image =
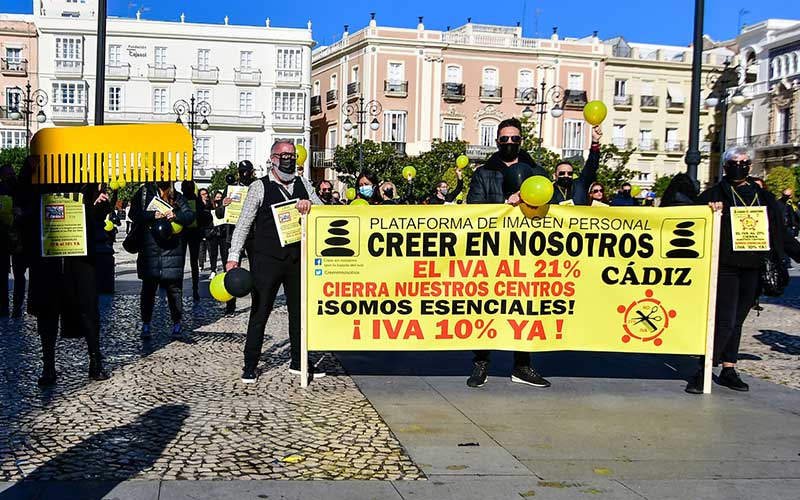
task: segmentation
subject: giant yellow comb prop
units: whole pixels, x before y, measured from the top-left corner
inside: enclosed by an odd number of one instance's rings
[[[191,135],[184,126],[177,124],[148,124],[144,125],[124,125],[47,128],[39,130],[32,139],[31,154],[37,157],[39,166],[33,179],[33,184],[105,183],[122,179],[128,182],[147,182],[165,180],[175,181],[192,179],[193,149]]]

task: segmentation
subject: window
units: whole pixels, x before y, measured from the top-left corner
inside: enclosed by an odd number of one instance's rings
[[[517,88],[522,91],[523,91],[534,86],[533,81],[533,72],[530,70],[520,70],[519,75],[518,73]]]
[[[328,131],[328,141],[327,148],[329,149],[333,149],[337,147],[337,128],[333,128]]]
[[[208,71],[210,62],[210,49],[198,49],[197,56],[197,64],[198,70],[203,71]]]
[[[443,141],[460,141],[461,137],[461,124],[458,122],[445,122],[443,130]]]
[[[492,122],[490,123],[480,123],[480,141],[481,146],[491,147],[496,145],[497,129],[497,123]]]
[[[642,82],[641,91],[641,95],[644,96],[652,96],[654,95],[653,90],[653,82],[651,81],[644,81]]]
[[[197,137],[195,144],[195,153],[194,158],[196,163],[200,165],[206,165],[210,159],[211,137]]]
[[[330,77],[330,90],[337,90],[337,76],[336,74],[332,74]]]
[[[776,122],[778,135],[777,139],[779,144],[787,144],[789,141],[789,132],[791,128],[790,108],[783,108],[778,110],[778,114]]]
[[[238,161],[248,160],[253,161],[254,142],[254,138],[240,138],[237,142]]]
[[[82,50],[82,37],[56,37],[56,68],[61,69],[76,69],[81,67],[83,55]]]
[[[22,48],[16,48],[6,47],[6,59],[9,69],[19,66],[22,61]]]
[[[108,64],[111,66],[117,66],[121,65],[121,52],[122,48],[121,45],[109,45],[109,51]]]
[[[108,89],[108,104],[107,111],[121,111],[122,89],[120,86],[110,86]]]
[[[616,79],[614,85],[614,97],[625,97],[627,94],[627,80],[621,79]]]
[[[314,82],[313,87],[313,96],[319,96],[321,91],[321,85],[319,80],[318,80]]]
[[[167,88],[153,88],[153,113],[168,113],[168,105]]]
[[[385,111],[383,115],[383,122],[384,126],[383,141],[386,142],[393,142],[406,143],[406,133],[407,111]]]
[[[302,120],[305,112],[304,97],[304,93],[300,91],[275,91],[274,96],[274,104],[273,109],[275,118],[279,120]]]
[[[639,130],[639,143],[640,149],[646,151],[650,151],[654,149],[654,144],[652,136],[652,130],[649,128],[644,128]]]
[[[254,99],[255,95],[253,91],[240,91],[239,96],[239,112],[249,114],[255,112],[255,106]]]
[[[498,74],[496,68],[484,68],[483,73],[483,87],[488,90],[492,90],[497,89],[498,85]]]
[[[294,70],[298,71],[302,70],[302,48],[278,48],[278,56],[277,65],[278,69],[290,70]]]
[[[742,114],[742,128],[741,135],[745,140],[748,145],[752,137],[752,114]]]
[[[568,90],[583,90],[583,75],[579,73],[570,73],[568,76]]]
[[[26,146],[26,130],[17,130],[5,129],[0,131],[0,149],[14,148]]]
[[[580,155],[582,154],[584,147],[584,135],[583,131],[584,127],[584,122],[581,120],[574,120],[568,119],[564,121],[563,136],[563,148],[562,157],[567,158]]]
[[[667,151],[676,151],[680,149],[680,146],[678,138],[678,128],[668,127],[666,129],[665,138]]]
[[[6,108],[9,112],[15,110],[19,109],[22,97],[22,90],[14,88],[6,88]]]
[[[388,82],[391,84],[398,85],[403,83],[404,79],[404,67],[402,63],[389,62],[388,71]]]
[[[211,104],[211,89],[197,89],[195,93],[196,95],[196,103],[205,102]]]
[[[351,78],[350,82],[352,83],[359,82],[359,67],[354,65],[351,69]]]
[[[625,124],[614,124],[613,126],[612,141],[615,146],[619,148],[626,148],[625,128]]]
[[[253,51],[240,51],[240,69],[251,69],[252,67]]]
[[[167,47],[155,47],[154,51],[155,55],[155,67],[160,68],[164,68],[167,64]]]
[[[80,113],[84,112],[86,104],[86,99],[85,84],[73,82],[60,82],[53,84],[53,107],[55,112]]]
[[[460,84],[462,81],[462,72],[460,66],[451,65],[446,67],[446,83],[451,83]]]

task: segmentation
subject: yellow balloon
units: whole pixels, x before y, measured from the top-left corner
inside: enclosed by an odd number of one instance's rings
[[[104,229],[106,232],[110,232],[114,229],[114,225],[110,220],[106,220],[104,225]]]
[[[346,190],[346,191],[345,195],[347,200],[353,200],[356,198],[357,192],[356,194],[356,189],[352,187],[351,187]]]
[[[641,187],[639,186],[632,186],[631,189],[631,195],[634,197],[638,196],[641,192]]]
[[[224,284],[224,280],[226,273],[220,273],[213,278],[210,283],[209,288],[212,297],[221,302],[227,302],[234,298],[225,288]]]
[[[596,126],[603,122],[607,115],[607,109],[604,103],[598,100],[594,100],[587,103],[584,107],[583,112],[585,120],[591,125]]]
[[[416,175],[416,171],[415,167],[411,166],[407,166],[403,168],[402,173],[403,176],[406,180],[409,176],[413,179]]]
[[[174,222],[171,222],[171,224],[172,230],[174,234],[178,234],[182,231],[183,227],[183,226]]]
[[[461,169],[466,168],[469,164],[469,158],[465,155],[461,155],[457,157],[456,162],[457,167]]]
[[[352,206],[368,206],[369,204],[367,201],[361,198],[354,200],[349,204]]]
[[[295,146],[297,158],[296,163],[297,161],[297,165],[302,165],[304,164],[306,159],[307,159],[308,153],[306,149],[303,145],[297,145]]]
[[[541,218],[545,217],[549,209],[549,205],[544,205],[537,207],[531,206],[523,202],[519,204],[519,207],[523,213],[527,218]]]
[[[123,178],[119,178],[117,182],[119,189],[121,189],[125,187],[127,183],[126,182]]]
[[[111,180],[109,183],[109,187],[111,190],[115,190],[119,189],[119,185],[117,181],[115,180]]]
[[[533,207],[538,207],[549,204],[554,191],[552,182],[548,178],[538,175],[527,178],[522,184],[520,188],[520,196],[525,203]]]

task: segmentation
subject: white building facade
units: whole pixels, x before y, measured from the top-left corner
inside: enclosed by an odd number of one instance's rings
[[[231,161],[251,160],[262,175],[269,160],[269,148],[276,139],[287,139],[299,144],[308,144],[310,131],[309,112],[312,37],[310,21],[306,29],[270,27],[268,19],[262,27],[230,25],[226,16],[224,25],[190,24],[182,14],[179,22],[145,21],[137,14],[137,18],[109,18],[107,24],[106,74],[104,124],[157,123],[174,122],[179,118],[176,102],[195,100],[195,109],[201,112],[195,117],[195,177],[201,181],[209,179],[215,170],[227,167]],[[50,95],[45,126],[94,125],[96,56],[97,0],[34,0],[34,16],[39,32],[39,86]],[[190,116],[185,114],[179,117],[188,126]]]

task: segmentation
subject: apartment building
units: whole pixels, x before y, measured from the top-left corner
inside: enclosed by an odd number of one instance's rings
[[[270,146],[276,139],[287,139],[299,144],[307,144],[311,127],[308,117],[308,96],[310,89],[312,34],[310,21],[306,29],[274,28],[268,18],[263,26],[231,25],[227,16],[220,25],[189,23],[182,13],[176,22],[148,21],[137,14],[136,18],[109,18],[107,24],[106,78],[104,119],[106,124],[176,122],[179,101],[190,103],[193,96],[198,110],[195,145],[195,178],[208,180],[215,170],[226,167],[231,161],[250,160],[263,172],[268,160]],[[46,126],[72,126],[94,124],[94,89],[96,65],[96,0],[34,0],[34,16],[40,35],[40,86],[50,94]],[[190,119],[185,113],[180,120],[187,125]]]
[[[26,146],[26,132],[24,114],[18,112],[25,109],[24,99],[27,95],[27,84],[30,83],[32,91],[38,88],[38,34],[31,16],[7,14],[0,14],[0,148],[22,147]],[[37,128],[36,112],[39,108],[35,108],[30,120],[33,133]]]

